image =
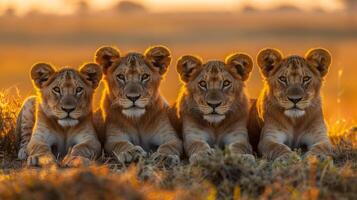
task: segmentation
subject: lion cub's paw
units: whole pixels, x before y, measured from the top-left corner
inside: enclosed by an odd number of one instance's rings
[[[154,152],[156,153],[152,154],[151,159],[152,160],[158,165],[163,165],[167,167],[171,167],[179,165],[180,161],[180,157],[177,155],[163,154],[165,153]]]
[[[87,158],[82,156],[75,156],[67,155],[63,160],[62,162],[65,167],[71,167],[76,168],[85,166],[89,166],[90,164],[90,159]]]
[[[211,148],[207,150],[200,151],[191,155],[189,159],[189,162],[194,165],[199,163],[210,158],[211,157],[215,154],[215,150]]]
[[[57,162],[54,156],[52,155],[46,154],[44,155],[33,155],[28,157],[27,160],[27,165],[30,167],[44,167],[57,166]]]
[[[115,154],[119,162],[129,163],[134,161],[138,161],[140,158],[148,156],[147,155],[147,154],[143,148],[139,146],[135,146],[131,147],[127,150],[122,152],[116,153]]]
[[[23,148],[19,149],[18,155],[18,159],[22,160],[26,160],[28,158],[28,154],[27,153],[26,148]]]
[[[274,166],[281,166],[281,165],[285,166],[298,163],[301,162],[301,158],[300,157],[296,152],[288,152],[290,153],[286,153],[276,158],[273,163]]]

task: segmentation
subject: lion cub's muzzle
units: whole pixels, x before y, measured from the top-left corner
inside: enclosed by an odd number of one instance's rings
[[[64,98],[61,102],[61,109],[63,112],[63,113],[59,120],[58,118],[58,123],[63,127],[71,127],[77,125],[79,121],[78,120],[78,113],[75,112],[77,105],[76,106],[77,102],[76,99],[67,97],[69,98]]]
[[[207,100],[206,103],[210,109],[210,112],[208,114],[204,114],[203,118],[210,123],[218,123],[225,119],[225,115],[222,113],[221,113],[219,109],[222,104],[222,101],[218,100]]]
[[[132,101],[133,105],[135,105],[135,102],[139,99],[141,95],[139,94],[130,94],[128,95],[127,93],[126,97],[131,101]]]
[[[69,107],[61,107],[62,110],[68,114],[69,117],[70,115],[75,109],[75,107],[71,107],[73,106]]]
[[[122,113],[128,117],[132,118],[136,118],[142,116],[145,112],[146,111],[145,108],[146,104],[147,103],[143,102],[141,93],[142,89],[140,87],[133,85],[130,86],[132,87],[126,87],[127,91],[125,96],[127,100],[127,102],[122,111]]]
[[[216,108],[217,108],[223,103],[220,101],[217,101],[213,102],[206,102],[207,104],[212,110],[210,114],[218,114]]]
[[[292,87],[287,90],[287,98],[290,103],[289,107],[284,112],[285,115],[289,117],[296,118],[303,116],[305,114],[305,110],[301,108],[302,107],[298,104],[303,100],[304,95],[304,91],[302,88],[298,87]]]

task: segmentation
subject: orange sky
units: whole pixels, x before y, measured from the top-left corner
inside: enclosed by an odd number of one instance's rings
[[[274,7],[281,4],[292,4],[307,10],[317,8],[321,8],[328,11],[332,11],[342,9],[343,5],[341,0],[135,0],[146,5],[152,12],[189,11],[232,11],[237,10],[245,4],[250,4],[261,9],[266,9]],[[10,6],[16,9],[16,11],[20,16],[31,10],[35,9],[46,13],[69,14],[74,11],[73,3],[79,0],[0,0],[0,13]],[[106,9],[114,4],[118,3],[118,0],[89,0],[92,9],[97,10]]]

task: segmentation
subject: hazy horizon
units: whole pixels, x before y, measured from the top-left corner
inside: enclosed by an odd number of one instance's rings
[[[345,6],[342,0],[317,0],[313,1],[307,0],[241,0],[197,0],[193,1],[189,0],[172,0],[168,1],[162,0],[132,0],[129,2],[134,2],[144,6],[149,11],[154,13],[167,12],[181,12],[185,11],[192,12],[208,12],[213,11],[217,12],[219,11],[224,12],[237,11],[247,6],[260,10],[274,9],[283,6],[292,6],[302,10],[310,11],[311,10],[321,10],[329,12],[343,10]],[[89,10],[95,12],[109,9],[122,1],[114,0],[79,0],[75,1],[63,0],[54,0],[50,1],[42,0],[0,0],[0,14],[4,14],[9,9],[13,9],[16,14],[17,15],[21,16],[34,11],[46,14],[53,14],[66,15],[75,13],[77,11],[79,2],[86,2]]]

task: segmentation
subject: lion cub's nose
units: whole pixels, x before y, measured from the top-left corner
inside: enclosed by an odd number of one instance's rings
[[[214,109],[220,106],[221,104],[221,102],[217,103],[211,103],[207,102],[208,105],[213,109]]]
[[[74,108],[66,108],[62,107],[62,110],[68,113],[70,113],[74,111],[76,109]]]
[[[141,95],[126,95],[126,97],[134,103],[139,99]]]
[[[296,104],[302,100],[302,98],[290,98],[288,97],[289,100],[295,104]]]

